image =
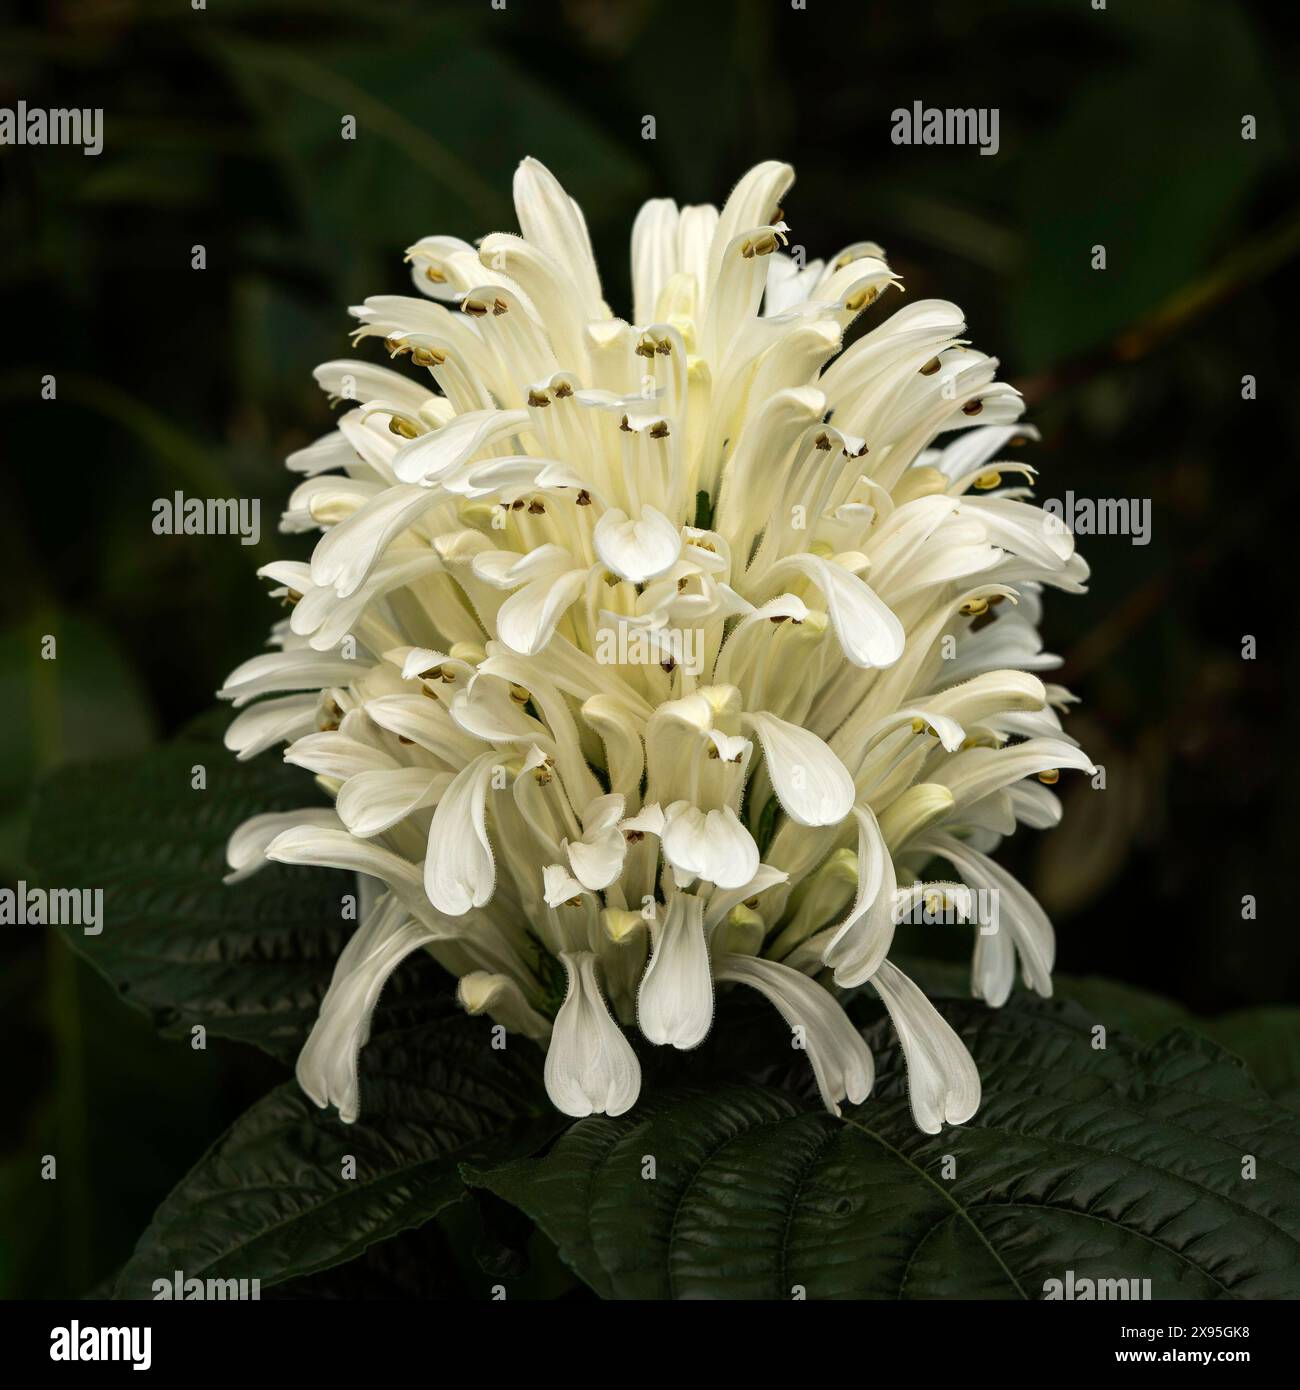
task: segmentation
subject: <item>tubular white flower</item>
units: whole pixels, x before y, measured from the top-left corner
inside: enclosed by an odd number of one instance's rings
[[[641,1077],[640,1064],[633,1049],[609,1013],[596,979],[596,958],[592,952],[561,952],[559,957],[568,974],[568,992],[556,1016],[545,1066],[545,1084],[552,1103],[563,1113],[577,1117],[600,1113],[616,1116],[632,1108],[639,1094]]]
[[[650,960],[642,978],[638,998],[638,1021],[642,1033],[652,1044],[669,1044],[684,1051],[700,1044],[708,1033],[713,1018],[713,980],[704,929],[702,900],[692,894],[678,893],[671,897],[662,922],[656,917],[649,925],[651,944]]]
[[[353,870],[374,906],[346,950],[299,1072],[313,1098],[356,1114],[355,1061],[381,981],[409,949],[426,949],[459,977],[461,1004],[548,1046],[546,1089],[566,1114],[618,1113],[635,1103],[640,1067],[619,1022],[636,1024],[646,1044],[693,1048],[711,1027],[716,987],[752,986],[802,1028],[827,1108],[866,1098],[872,1062],[835,995],[870,981],[884,997],[908,1055],[913,1108],[923,1129],[970,1118],[979,1083],[955,1035],[889,961],[899,904],[962,883],[999,901],[994,931],[964,912],[957,927],[973,935],[972,992],[995,1007],[1010,995],[1017,967],[1031,989],[1050,991],[1053,928],[1037,902],[990,857],[1002,835],[1056,824],[1062,804],[1048,788],[1065,769],[1093,770],[1059,718],[1073,696],[1034,675],[1058,664],[1037,633],[1044,588],[1080,592],[1089,574],[1070,537],[1028,499],[1035,470],[1007,456],[1036,435],[992,359],[968,346],[960,309],[944,300],[913,303],[876,320],[843,352],[844,331],[899,283],[878,245],[859,241],[829,260],[798,264],[784,253],[790,166],[768,161],[745,174],[722,209],[647,202],[632,228],[633,324],[607,307],[582,213],[545,166],[525,159],[513,183],[519,229],[480,242],[426,235],[408,249],[415,295],[376,295],[353,309],[358,345],[379,341],[407,370],[338,358],[315,373],[330,398],[347,403],[334,431],[288,459],[295,483],[281,529],[318,537],[310,560],[278,561],[261,570],[290,614],[219,692],[237,709],[226,743],[242,759],[280,744],[337,805],[254,817],[229,842],[232,881],[269,859]]]

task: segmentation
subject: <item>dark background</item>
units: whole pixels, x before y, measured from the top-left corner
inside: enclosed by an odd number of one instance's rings
[[[1300,43],[1294,6],[1214,0],[1065,0],[809,3],[558,3],[350,4],[305,0],[68,3],[28,6],[0,28],[0,105],[104,107],[105,150],[0,148],[0,276],[4,289],[0,628],[0,869],[7,884],[23,876],[29,788],[47,767],[142,749],[205,710],[227,670],[258,649],[274,613],[253,570],[274,555],[306,552],[273,532],[291,483],[280,460],[329,426],[310,367],[348,352],[346,306],[372,293],[410,293],[401,252],[421,234],[514,230],[509,176],[524,153],[545,160],[586,209],[610,304],[627,314],[629,224],[646,196],[721,202],[737,176],[761,157],[791,160],[799,176],[785,215],[811,258],[867,237],[883,243],[911,298],[943,296],[964,306],[975,345],[998,354],[1042,430],[1039,495],[1151,499],[1153,539],[1083,538],[1095,577],[1088,597],[1049,595],[1045,632],[1082,704],[1069,726],[1108,773],[1105,794],[1069,778],[1064,827],[1044,838],[1027,832],[1003,854],[1053,913],[1065,973],[1106,975],[1167,995],[1203,1014],[1297,998],[1300,944],[1291,909],[1295,867],[1294,469],[1300,421],[1294,351],[1300,191],[1295,151]],[[231,1044],[199,1054],[160,1040],[49,932],[11,930],[0,941],[0,1011],[6,1084],[0,1163],[0,1295],[80,1293],[119,1264],[158,1200],[226,1123],[280,1073]],[[893,146],[889,112],[912,103],[1000,108],[1001,152]],[[264,541],[153,535],[151,502],[180,488],[193,497],[260,496]],[[45,1152],[60,1154],[58,1183],[33,1180]],[[58,661],[38,659],[43,633],[58,635]],[[1241,895],[1257,895],[1258,921],[1242,922]],[[1107,246],[1108,270],[1089,269],[1093,244]],[[342,115],[357,117],[357,141],[340,140]],[[39,399],[44,374],[57,376],[57,401]],[[1243,634],[1258,638],[1258,660],[1241,659]],[[1245,373],[1258,378],[1258,400],[1240,398]],[[194,244],[206,246],[207,270],[189,268]]]

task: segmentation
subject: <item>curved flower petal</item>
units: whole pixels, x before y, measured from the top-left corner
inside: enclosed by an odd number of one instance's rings
[[[801,1046],[807,1051],[824,1105],[833,1114],[840,1115],[840,1102],[861,1103],[870,1093],[874,1078],[874,1064],[869,1048],[836,999],[824,988],[800,972],[778,962],[746,956],[732,955],[721,958],[715,971],[718,980],[742,983],[761,992],[777,1009],[790,1027],[799,1031]]]
[[[362,771],[349,778],[340,789],[336,804],[338,815],[351,833],[366,838],[387,830],[418,810],[434,805],[453,780],[450,773],[434,773],[422,768]]]
[[[841,761],[817,735],[766,712],[745,714],[744,719],[757,733],[776,795],[790,818],[802,826],[836,825],[848,815],[853,805],[855,792],[853,780]]]
[[[971,1118],[979,1107],[981,1092],[979,1073],[965,1045],[913,981],[885,960],[870,981],[879,994],[898,1033],[906,1057],[909,1098],[915,1123],[926,1133],[938,1134],[944,1123],[961,1124]]]
[[[905,642],[905,634],[898,618],[864,581],[838,563],[813,555],[795,555],[780,562],[773,568],[773,574],[790,569],[801,571],[817,585],[825,599],[829,616],[846,657],[854,665],[866,668],[891,666],[901,656]]]
[[[226,848],[226,858],[231,870],[222,881],[228,885],[242,880],[257,872],[267,863],[266,850],[284,831],[301,826],[311,826],[341,829],[341,820],[333,808],[309,807],[294,811],[263,813],[245,820],[230,836]]]
[[[381,990],[394,969],[406,956],[434,938],[427,928],[411,920],[400,902],[386,894],[341,954],[319,1016],[297,1061],[296,1076],[302,1088],[320,1108],[336,1105],[342,1122],[353,1123],[359,1115],[358,1054],[369,1037],[371,1018]]]
[[[486,793],[498,755],[491,750],[472,761],[452,780],[437,807],[430,828],[424,875],[424,886],[433,907],[452,916],[462,915],[472,908],[483,906],[491,897],[496,882],[495,863],[485,821]]]
[[[893,908],[896,885],[895,867],[874,814],[867,807],[854,807],[854,814],[858,821],[858,887],[850,912],[823,949],[823,961],[834,970],[835,983],[842,988],[851,988],[871,978],[884,960],[892,942],[895,927]]]
[[[664,573],[675,564],[681,553],[682,541],[679,528],[653,506],[644,506],[638,518],[630,519],[621,509],[613,508],[604,513],[595,527],[594,542],[597,553],[604,564],[615,574],[634,583],[643,583]]]
[[[587,577],[586,570],[574,570],[555,578],[541,578],[527,584],[506,600],[497,614],[497,628],[501,641],[512,650],[522,655],[532,655],[543,649],[550,641],[563,614],[585,588]]]

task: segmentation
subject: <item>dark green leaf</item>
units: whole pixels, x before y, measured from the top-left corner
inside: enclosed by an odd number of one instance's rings
[[[368,1247],[359,1257],[323,1272],[286,1281],[271,1288],[269,1298],[309,1301],[373,1301],[442,1300],[467,1296],[443,1231],[434,1221]]]
[[[871,1039],[886,1062],[872,1099],[837,1119],[784,1091],[754,1086],[652,1094],[627,1116],[579,1121],[544,1156],[468,1172],[466,1177],[524,1208],[556,1243],[574,1269],[603,1297],[792,1298],[802,1289],[812,1298],[1040,1298],[1050,1278],[1150,1278],[1155,1298],[1294,1297],[1300,1293],[1300,1146],[1293,1117],[1272,1104],[1238,1063],[1209,1041],[1181,1032],[1146,1050],[1112,1035],[1105,1049],[1093,1049],[1092,1019],[1073,1004],[1018,998],[1001,1011],[951,1002],[944,1009],[976,1056],[984,1081],[984,1102],[971,1124],[932,1137],[911,1124],[902,1063],[882,1024]],[[1243,1177],[1245,1155],[1254,1155],[1259,1175]]]
[[[368,1044],[361,1061],[361,1120],[351,1126],[316,1108],[293,1081],[274,1090],[239,1119],[164,1201],[117,1281],[117,1297],[149,1298],[153,1281],[180,1269],[186,1278],[259,1279],[265,1288],[351,1260],[374,1243],[419,1226],[465,1195],[457,1166],[460,1161],[488,1162],[533,1150],[555,1128],[541,1085],[539,1051],[519,1040],[504,1051],[493,1050],[489,1024],[461,1014],[448,1002],[439,1021],[385,1034]],[[345,1176],[345,1159],[355,1159],[355,1177]]]
[[[1263,1088],[1278,1101],[1294,1110],[1300,1110],[1300,1009],[1278,1007],[1242,1010],[1196,1026],[1203,1028],[1213,1038],[1245,1061]]]

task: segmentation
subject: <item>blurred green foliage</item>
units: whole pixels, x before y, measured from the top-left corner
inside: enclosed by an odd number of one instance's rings
[[[207,707],[225,672],[256,648],[272,615],[253,570],[274,553],[304,554],[304,541],[268,534],[289,488],[280,459],[327,428],[310,367],[347,351],[345,306],[371,293],[406,293],[402,250],[420,235],[513,229],[509,177],[526,152],[547,161],[585,208],[615,311],[628,305],[627,230],[643,197],[718,201],[750,162],[783,156],[800,172],[786,218],[811,257],[868,236],[884,243],[912,298],[939,295],[964,305],[976,344],[999,354],[1043,430],[1040,495],[1151,498],[1155,533],[1146,548],[1112,536],[1083,541],[1096,576],[1088,599],[1048,598],[1047,634],[1083,704],[1071,727],[1109,772],[1104,796],[1073,784],[1064,827],[1008,856],[1057,915],[1063,969],[1127,979],[1206,1013],[1295,997],[1300,948],[1286,912],[1297,805],[1281,742],[1297,716],[1289,521],[1300,410],[1288,367],[1300,229],[1296,94],[1300,28],[1293,6],[1162,0],[1092,9],[1087,0],[875,0],[796,11],[780,0],[688,5],[658,0],[346,5],[319,0],[46,0],[0,27],[0,104],[104,107],[105,150],[0,149],[0,270],[8,328],[0,374],[8,484],[0,518],[6,612],[0,635],[0,858],[7,883],[23,875],[27,797],[35,775],[64,761],[140,749]],[[251,1053],[158,1041],[45,932],[5,933],[0,1010],[16,1081],[0,1161],[0,1293],[57,1294],[86,1290],[118,1265],[155,1204],[214,1133],[279,1073]],[[150,502],[173,492],[262,498],[263,542],[152,535]],[[1001,152],[893,146],[889,112],[913,103],[1000,108]],[[59,1154],[59,1182],[35,1180],[42,1153]],[[1242,894],[1258,895],[1259,921],[1241,921]],[[1242,634],[1259,638],[1259,660],[1240,660]],[[41,635],[58,637],[58,661],[40,660]],[[357,117],[358,140],[340,141],[342,115]],[[1089,269],[1096,243],[1108,246],[1107,271]],[[1258,400],[1241,400],[1244,373],[1258,377]],[[57,377],[57,401],[39,398],[44,374]],[[207,269],[190,269],[193,245],[207,247]]]

